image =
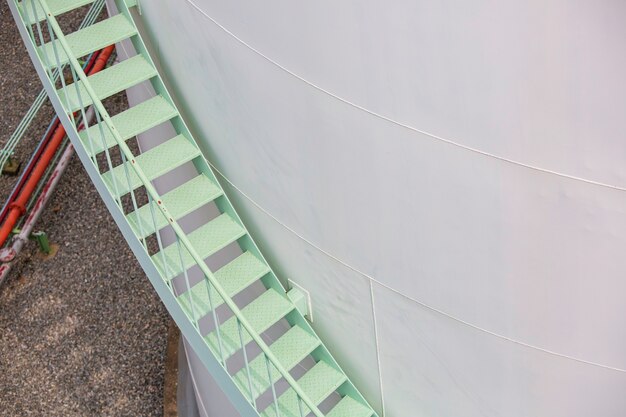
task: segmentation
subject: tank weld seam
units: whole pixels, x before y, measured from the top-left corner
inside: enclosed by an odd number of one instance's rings
[[[385,417],[386,415],[385,402],[383,378],[382,373],[382,365],[381,361],[380,348],[377,317],[375,305],[373,284],[372,280],[369,280],[370,298],[371,296],[372,314],[374,335],[375,343],[377,364],[379,379],[379,387],[381,402],[381,406],[382,410],[381,417]]]
[[[383,120],[401,127],[455,147],[490,158],[521,167],[560,177],[593,185],[607,188],[619,191],[626,191],[626,187],[619,186],[585,178],[533,165],[528,164],[462,144],[454,140],[445,138],[436,134],[417,128],[366,108],[319,86],[292,71],[273,59],[265,55],[260,51],[240,38],[199,7],[193,0],[186,0],[190,5],[214,24],[242,45],[273,65],[285,72],[317,90],[331,97],[357,109]]]
[[[497,338],[531,349],[537,350],[547,354],[574,361],[580,363],[622,373],[626,373],[626,369],[599,363],[568,355],[520,341],[484,328],[462,319],[410,296],[382,282],[370,275],[362,271],[317,245],[281,221],[249,196],[222,173],[210,160],[209,163],[214,171],[222,178],[235,190],[251,203],[259,210],[285,229],[316,250],[356,273],[376,284],[408,300],[421,306],[426,309],[464,325]]]

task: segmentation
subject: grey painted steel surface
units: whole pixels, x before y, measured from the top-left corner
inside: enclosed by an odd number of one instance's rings
[[[373,405],[390,417],[436,416],[569,417],[626,415],[626,339],[626,256],[626,192],[545,172],[551,171],[626,188],[626,47],[626,3],[618,1],[580,2],[559,1],[447,2],[243,2],[141,0],[142,18],[158,53],[158,60],[204,145],[205,152],[221,171],[274,219],[231,188],[227,188],[281,276],[290,277],[312,293],[316,329]],[[276,66],[258,51],[304,79],[353,103],[401,123],[528,166],[507,162],[428,137],[338,100]],[[419,300],[500,337],[439,314],[409,299]],[[375,282],[309,245],[317,246],[379,282]],[[227,33],[200,12],[203,11],[232,32]],[[573,358],[617,368],[613,369],[577,361]],[[232,33],[257,51],[233,38]],[[310,242],[286,229],[285,224]]]

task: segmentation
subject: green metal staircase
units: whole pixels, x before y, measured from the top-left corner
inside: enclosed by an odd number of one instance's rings
[[[253,241],[225,194],[172,101],[140,36],[126,3],[116,0],[120,14],[67,35],[61,32],[56,16],[89,4],[91,0],[9,0],[10,6],[32,60],[82,162],[121,231],[186,339],[242,416],[295,417],[371,417],[377,415],[342,370],[292,301]],[[131,39],[137,55],[88,77],[82,71],[78,58],[125,39]],[[149,81],[158,95],[111,117],[102,100],[145,81]],[[131,150],[134,136],[169,121],[177,133],[174,137],[142,153]],[[185,164],[193,163],[197,176],[160,196],[152,181]],[[187,234],[177,221],[209,203],[217,205],[219,215]],[[215,270],[210,270],[206,260],[236,242],[242,253]],[[233,301],[235,296],[260,283],[263,291],[246,305]],[[61,77],[55,82],[51,72],[66,63],[72,83]],[[276,340],[268,341],[266,332],[281,323],[285,330]],[[95,112],[95,123],[79,131],[79,122],[88,122],[87,111]],[[166,229],[173,230],[174,240],[166,245],[160,233]],[[201,322],[208,323],[209,330],[204,331]]]

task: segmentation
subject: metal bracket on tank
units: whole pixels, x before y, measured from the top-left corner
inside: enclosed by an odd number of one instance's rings
[[[313,323],[313,315],[311,299],[310,293],[301,286],[289,279],[288,281],[290,288],[287,292],[287,295],[292,302],[293,302],[300,313],[307,318],[309,322]]]

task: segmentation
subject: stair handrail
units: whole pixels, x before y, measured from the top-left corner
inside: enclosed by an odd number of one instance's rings
[[[210,283],[216,290],[226,304],[241,323],[252,339],[259,347],[267,358],[279,372],[302,401],[316,417],[325,417],[324,415],[291,375],[281,364],[269,347],[244,316],[239,308],[217,280],[202,258],[195,250],[184,232],[165,206],[161,197],[143,171],[136,162],[136,158],[117,130],[103,104],[97,96],[78,61],[74,56],[60,27],[49,7],[46,0],[36,0],[43,9],[47,21],[68,59],[69,64],[78,76],[97,111],[108,128],[120,149],[126,157],[149,195],[156,202],[159,209],[164,216],[179,240],[187,250]],[[36,43],[32,40],[36,49]],[[75,130],[75,126],[70,127]]]

